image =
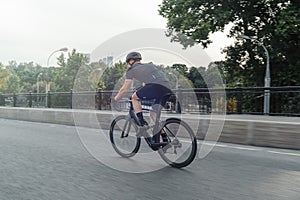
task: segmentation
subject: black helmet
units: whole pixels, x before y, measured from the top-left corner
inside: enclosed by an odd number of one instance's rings
[[[140,53],[136,52],[130,52],[126,57],[126,63],[127,63],[131,60],[129,59],[137,60],[141,60],[142,58]]]

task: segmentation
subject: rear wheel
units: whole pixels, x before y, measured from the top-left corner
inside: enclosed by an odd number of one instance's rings
[[[112,121],[110,129],[110,140],[112,144],[113,147],[117,153],[123,157],[131,157],[135,155],[138,151],[140,147],[141,139],[136,136],[137,131],[137,127],[134,123],[131,118],[128,118],[128,116],[118,116]]]
[[[179,119],[173,118],[171,119],[167,119],[163,126],[163,132],[167,133],[168,142],[169,144],[158,150],[159,154],[163,160],[173,167],[177,168],[181,168],[186,166],[190,164],[194,159],[196,155],[197,151],[197,143],[196,138],[192,130],[189,125]]]

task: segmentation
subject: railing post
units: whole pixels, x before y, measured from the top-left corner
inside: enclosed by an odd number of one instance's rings
[[[29,95],[29,107],[32,108],[32,92],[30,90]]]
[[[15,92],[13,95],[13,107],[16,107],[16,105],[17,101],[16,103],[17,99]]]
[[[51,108],[51,98],[50,89],[46,94],[47,103],[46,107],[47,105],[47,108]]]
[[[180,103],[182,98],[182,92],[180,86],[178,89],[178,101],[176,97],[176,113],[181,114],[181,107]]]
[[[70,109],[72,109],[72,105],[73,97],[73,90],[71,88],[70,93]]]
[[[263,110],[264,114],[265,115],[269,115],[270,113],[270,89],[266,89],[266,87],[265,85],[264,92],[264,112]],[[271,86],[266,86],[269,87]],[[268,84],[270,84],[269,82]]]
[[[5,99],[2,93],[0,93],[0,106],[5,106]]]
[[[102,105],[101,107],[102,101],[102,88],[98,88],[98,93],[97,91],[98,100],[97,98],[98,102],[98,110],[102,110]]]
[[[242,114],[242,90],[241,85],[239,82],[237,85],[236,91],[237,89],[237,112],[238,114]]]

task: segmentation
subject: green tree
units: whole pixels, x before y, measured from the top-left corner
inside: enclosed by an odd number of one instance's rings
[[[0,93],[15,93],[19,92],[20,86],[20,81],[18,76],[10,71],[10,70],[6,68],[0,63]]]
[[[104,72],[102,77],[101,81],[103,81],[105,86],[107,90],[112,90],[116,88],[119,88],[123,83],[125,77],[124,76],[125,73],[127,69],[127,64],[122,62],[117,63],[111,67],[107,67]]]
[[[89,76],[89,79],[93,86],[95,90],[96,89],[102,88],[100,89],[104,90],[106,89],[106,86],[103,80],[103,74],[107,67],[108,67],[104,62],[100,61],[98,62],[94,62],[90,64],[92,71]],[[96,82],[96,86],[95,84]]]
[[[223,31],[226,24],[231,26],[229,37],[235,37],[239,34],[254,36],[268,48],[270,53],[272,86],[289,85],[294,85],[299,84],[300,80],[299,64],[299,42],[300,34],[299,17],[300,5],[299,1],[293,0],[288,1],[284,0],[249,0],[221,1],[215,0],[211,1],[197,0],[164,0],[160,6],[160,14],[168,20],[168,35],[172,37],[172,41],[180,42],[185,47],[191,46],[198,43],[205,47],[211,43],[209,39],[209,34],[219,31]],[[266,63],[264,50],[257,44],[246,41],[239,41],[224,50],[226,54],[226,60],[223,64],[223,68],[226,72],[226,74],[235,77],[232,79],[227,80],[232,81],[241,80],[245,86],[263,86],[264,82],[265,67]],[[294,70],[297,73],[289,73]]]
[[[173,64],[171,68],[175,70],[181,74],[181,75],[186,76],[187,76],[188,72],[188,67],[184,64]]]
[[[71,53],[68,54],[68,58],[65,58],[63,53],[62,53],[58,59],[58,63],[56,63],[60,66],[57,71],[53,70],[53,74],[51,74],[51,77],[54,77],[53,80],[56,84],[57,88],[56,90],[66,92],[64,91],[69,91],[74,88],[75,78],[77,83],[77,85],[84,84],[84,82],[86,82],[87,77],[82,74],[82,79],[77,79],[76,78],[78,71],[81,67],[86,68],[88,68],[88,58],[84,55],[80,53],[76,52],[74,48]]]
[[[0,64],[0,91],[1,93],[5,93],[7,89],[8,85],[8,83],[10,72],[9,70],[4,68],[2,64]]]
[[[18,76],[16,74],[10,73],[9,78],[7,83],[8,85],[6,93],[19,93],[20,91],[20,80]]]
[[[187,76],[187,77],[193,84],[195,88],[202,88],[207,87],[207,86],[203,78],[203,76],[204,76],[206,72],[206,68],[202,67],[197,68],[195,67],[191,67],[189,70],[189,72]]]
[[[42,82],[46,73],[46,69],[39,65],[32,63],[34,62],[24,63],[19,63],[19,64],[15,61],[10,61],[7,66],[4,67],[9,70],[12,74],[10,78],[11,78],[9,85],[11,85],[9,87],[11,92],[15,92],[28,93],[29,91],[36,92],[36,86],[37,78],[39,74],[43,75],[39,77],[39,81]],[[41,90],[44,88],[40,88]]]

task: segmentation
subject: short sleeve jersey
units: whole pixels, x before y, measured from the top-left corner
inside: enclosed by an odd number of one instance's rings
[[[164,86],[168,88],[170,88],[169,80],[168,79],[163,72],[154,65],[155,64],[149,63],[144,63],[146,64],[139,63],[135,63],[137,64],[133,64],[130,68],[129,67],[126,73],[126,79],[130,79],[131,80],[135,79],[146,84],[159,84]]]

